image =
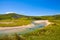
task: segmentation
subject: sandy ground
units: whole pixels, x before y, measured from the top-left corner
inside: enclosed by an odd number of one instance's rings
[[[12,29],[23,28],[30,28],[36,26],[34,24],[31,24],[27,25],[21,26],[9,27],[0,27],[0,30]]]
[[[1,31],[6,32],[12,32],[21,31],[27,28],[31,28],[36,26],[34,24],[30,24],[28,25],[21,26],[11,27],[0,27],[0,32],[3,32]],[[46,26],[50,24],[51,23],[47,20],[38,20],[33,22],[38,24],[41,23],[39,24],[43,23],[46,23]]]

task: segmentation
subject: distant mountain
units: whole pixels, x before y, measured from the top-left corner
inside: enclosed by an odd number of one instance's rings
[[[56,15],[45,16],[41,16],[42,19],[54,20],[60,20],[60,14],[58,14]]]
[[[46,19],[51,20],[55,20],[59,19],[60,21],[60,14],[58,15],[46,16],[30,16],[22,15],[14,13],[10,13],[6,14],[0,14],[0,20],[9,19],[15,19],[24,17],[28,19],[39,20],[43,20],[41,19],[45,20]]]
[[[60,14],[56,15],[52,16],[56,19],[60,19]]]
[[[24,15],[20,15],[15,13],[11,13],[7,14],[0,14],[0,20],[5,19],[10,19],[15,18],[13,19],[17,18],[24,17]]]

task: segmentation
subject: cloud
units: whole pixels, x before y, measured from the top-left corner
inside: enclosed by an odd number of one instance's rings
[[[17,13],[15,12],[6,12],[6,14],[13,13]]]

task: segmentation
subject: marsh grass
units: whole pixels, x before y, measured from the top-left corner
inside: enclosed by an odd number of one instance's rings
[[[49,21],[54,23],[49,25],[48,26],[41,29],[35,30],[31,32],[21,35],[23,36],[15,34],[15,36],[6,36],[6,35],[2,37],[0,37],[1,39],[0,40],[60,40],[60,21],[58,20],[51,20]]]
[[[14,35],[8,35],[6,34],[2,36],[0,36],[0,40],[25,40],[25,38],[15,33]]]
[[[60,22],[60,21],[56,20],[54,20],[50,22],[53,22],[55,24],[51,24],[44,28],[33,31],[35,32],[28,33],[24,35],[23,36],[28,40],[60,40],[60,24],[59,26]]]

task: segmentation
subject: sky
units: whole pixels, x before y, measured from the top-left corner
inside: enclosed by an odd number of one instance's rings
[[[51,15],[60,14],[60,0],[0,0],[0,14],[5,14],[9,12],[16,12],[14,13],[20,14],[32,16],[38,16],[47,15]]]

